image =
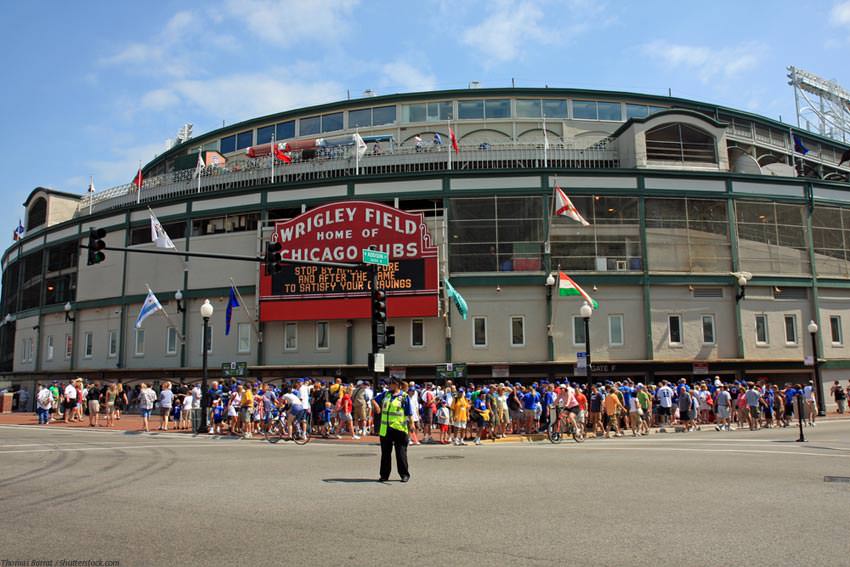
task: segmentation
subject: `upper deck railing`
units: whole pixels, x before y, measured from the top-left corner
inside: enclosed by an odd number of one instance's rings
[[[224,167],[205,167],[199,176],[193,168],[146,178],[139,193],[131,183],[83,196],[78,207],[78,215],[123,208],[138,203],[153,204],[158,201],[200,193],[207,194],[264,185],[294,183],[362,176],[369,177],[394,174],[486,170],[521,170],[551,168],[582,169],[607,169],[619,167],[619,158],[609,139],[605,139],[587,148],[574,148],[558,144],[546,149],[541,145],[496,145],[482,144],[476,148],[464,147],[449,157],[450,146],[397,147],[390,152],[375,153],[371,150],[358,160],[351,147],[322,148],[313,159],[302,159],[296,153],[291,164],[275,162],[273,179],[271,157],[232,160]]]

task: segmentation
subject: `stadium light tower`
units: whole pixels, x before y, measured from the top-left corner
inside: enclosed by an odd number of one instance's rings
[[[794,91],[797,120],[797,126],[844,143],[850,141],[850,92],[843,88],[835,81],[824,79],[810,72],[789,65],[787,78]]]

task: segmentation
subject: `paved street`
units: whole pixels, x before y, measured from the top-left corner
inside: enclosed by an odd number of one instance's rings
[[[850,476],[850,421],[830,421],[806,430],[809,442],[796,444],[797,429],[723,433],[708,431],[570,443],[514,443],[461,447],[422,446],[410,449],[412,481],[377,483],[377,446],[314,442],[304,447],[258,441],[203,439],[184,434],[142,434],[99,430],[0,426],[0,561],[62,560],[120,561],[120,565],[314,565],[550,565],[572,563],[587,565],[849,565],[850,559],[846,522],[850,508],[850,483],[824,481],[825,476]]]

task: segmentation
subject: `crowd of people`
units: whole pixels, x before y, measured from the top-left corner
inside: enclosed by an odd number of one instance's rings
[[[518,434],[545,433],[556,417],[555,407],[571,412],[573,420],[598,436],[621,436],[629,430],[634,437],[649,433],[650,428],[675,426],[686,432],[709,425],[720,431],[747,428],[787,427],[797,418],[814,427],[818,410],[813,383],[776,385],[765,381],[722,381],[718,376],[712,380],[667,382],[645,384],[627,379],[584,385],[564,381],[521,383],[460,384],[405,381],[401,384],[410,401],[414,426],[410,432],[410,444],[432,443],[462,445]],[[331,438],[346,436],[356,439],[375,434],[375,393],[369,380],[344,383],[342,378],[328,379],[304,378],[277,384],[252,381],[211,382],[206,395],[207,416],[201,415],[203,393],[200,384],[172,384],[169,380],[153,386],[142,383],[129,388],[120,383],[87,382],[79,377],[64,384],[38,385],[35,404],[40,424],[61,420],[65,423],[88,421],[90,427],[111,426],[129,409],[142,415],[142,430],[196,430],[205,418],[210,434],[249,437],[267,432],[278,417],[287,436],[305,435],[308,422],[312,426],[311,434]],[[841,413],[850,390],[836,381],[830,390]],[[150,423],[155,411],[159,424]]]

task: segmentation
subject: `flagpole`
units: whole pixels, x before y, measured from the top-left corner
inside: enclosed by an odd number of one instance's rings
[[[232,289],[233,289],[240,303],[240,306],[244,306],[246,312],[249,316],[253,327],[259,338],[260,330],[252,313],[248,305],[244,300],[235,283],[232,277],[228,279],[230,279]]]
[[[171,319],[166,311],[164,306],[160,302],[160,311],[168,323],[173,327],[174,327],[180,341],[184,343],[185,338],[180,331],[175,323]],[[149,285],[150,284],[145,284],[147,289],[149,293],[154,295]]]
[[[544,145],[543,150],[544,148],[544,168],[548,168],[548,136],[546,128],[545,115],[543,117],[543,125]]]
[[[450,120],[447,120],[447,124],[448,130],[447,134],[449,138],[448,143],[449,141],[448,154],[448,170],[451,171],[452,169],[452,160],[451,133],[451,129]]]
[[[200,194],[201,190],[201,180],[202,168],[198,168],[196,162],[196,169],[198,169],[197,174],[197,193]],[[198,163],[201,163],[202,157],[203,147],[199,147]]]
[[[139,166],[137,174],[137,179],[138,183],[137,188],[137,195],[136,204],[140,204],[140,197],[142,181],[141,170],[141,162],[139,159]]]
[[[555,177],[550,197],[551,201],[550,202],[548,224],[547,222],[546,238],[544,248],[544,253],[551,254],[551,230],[554,216],[555,196],[555,189],[558,185],[557,177]]]
[[[273,128],[270,151],[271,163],[271,182],[273,186],[275,178],[275,163],[276,159],[275,150],[276,149],[275,144],[276,143],[275,138],[275,132]]]
[[[89,197],[89,215],[93,214],[92,213],[93,201],[93,176],[90,176]]]
[[[354,147],[355,151],[355,175],[358,176],[360,171],[359,168],[360,157],[359,144],[359,133],[358,129],[355,129]]]

